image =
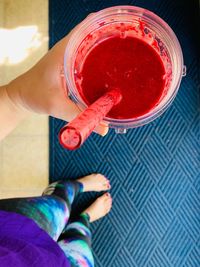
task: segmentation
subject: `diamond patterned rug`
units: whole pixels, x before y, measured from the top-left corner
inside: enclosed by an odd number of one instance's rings
[[[72,28],[90,13],[109,6],[127,4],[137,5],[151,10],[166,20],[175,32],[181,44],[187,69],[187,75],[182,81],[180,90],[173,104],[163,116],[146,126],[128,131],[126,135],[116,135],[112,129],[104,139],[94,133],[79,150],[72,152],[63,149],[59,144],[57,136],[60,128],[64,125],[63,121],[51,118],[50,123],[50,182],[61,179],[74,178],[94,172],[100,172],[106,175],[111,181],[112,186],[113,206],[112,212],[106,217],[92,225],[94,254],[97,267],[192,267],[200,267],[200,129],[199,56],[198,50],[200,46],[198,37],[199,33],[198,1],[167,0],[163,1],[149,0],[132,1],[80,0],[49,0],[49,6],[50,48]],[[78,200],[82,208],[88,204],[96,195],[88,193]]]

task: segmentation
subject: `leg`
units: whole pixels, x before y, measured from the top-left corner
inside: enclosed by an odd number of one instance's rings
[[[83,192],[83,184],[77,181],[69,180],[67,181],[60,181],[50,184],[44,191],[42,195],[45,196],[55,196],[59,198],[60,198],[66,202],[69,210],[71,211],[71,206],[75,198],[79,193]]]
[[[112,204],[112,200],[110,194],[107,193],[100,197],[88,208],[80,215],[77,221],[71,223],[71,224],[67,225],[61,237],[62,239],[58,243],[64,252],[71,264],[71,267],[94,267],[94,261],[91,248],[91,233],[89,229],[89,222],[92,222],[106,215],[110,211]]]
[[[94,261],[91,249],[91,233],[89,229],[89,216],[86,214],[81,214],[77,220],[76,221],[69,224],[62,235],[62,240],[58,242],[59,245],[64,252],[71,264],[71,267],[83,267],[81,266],[88,267],[93,267],[94,265]]]
[[[55,240],[57,240],[64,228],[69,218],[71,209],[71,205],[75,197],[82,189],[82,185],[75,181],[68,181],[66,182],[58,182],[51,185],[44,192],[42,197],[36,197],[24,198],[12,199],[0,200],[0,209],[2,210],[14,212],[21,214],[30,218],[33,220]]]
[[[12,199],[0,200],[0,210],[15,212],[21,214],[30,218],[33,220],[55,240],[57,240],[64,228],[68,221],[70,214],[71,209],[71,205],[73,201],[77,194],[83,191],[87,191],[92,190],[96,191],[105,190],[110,188],[109,182],[103,175],[97,174],[92,174],[75,181],[57,182],[50,185],[47,188],[44,192],[42,197],[18,198]]]
[[[85,192],[92,191],[96,191],[96,192],[108,190],[111,188],[109,180],[104,176],[102,174],[96,173],[98,174],[92,174],[84,177],[77,180],[79,182],[83,185],[83,191]]]

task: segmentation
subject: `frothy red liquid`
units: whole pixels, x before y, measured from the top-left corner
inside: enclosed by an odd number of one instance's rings
[[[82,68],[81,76],[82,80],[81,84],[77,84],[82,98],[89,105],[91,104],[108,91],[114,88],[119,88],[122,95],[122,101],[110,111],[107,117],[119,119],[125,119],[134,118],[143,115],[153,108],[159,101],[163,92],[165,84],[165,69],[162,60],[156,51],[150,45],[139,39],[134,37],[128,37],[124,38],[114,37],[105,40],[92,49],[86,58]]]

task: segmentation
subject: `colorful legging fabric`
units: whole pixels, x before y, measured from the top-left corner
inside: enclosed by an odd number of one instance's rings
[[[91,233],[89,227],[89,216],[85,213],[80,214],[76,220],[69,223],[69,219],[71,211],[71,206],[76,196],[82,192],[83,188],[82,184],[76,181],[68,181],[64,182],[57,182],[52,184],[46,189],[41,197],[20,198],[0,200],[0,210],[16,212],[32,219],[56,241],[64,252],[70,262],[72,267],[94,267],[94,261],[91,249]],[[61,238],[58,240],[61,235]]]

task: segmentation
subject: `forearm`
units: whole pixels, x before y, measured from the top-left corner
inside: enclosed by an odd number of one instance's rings
[[[6,85],[4,86],[0,86],[0,140],[1,140],[13,130],[17,125],[19,123],[25,118],[28,116],[28,112],[23,109],[19,106],[17,105],[15,101],[13,101],[12,97],[15,97],[15,94],[11,97],[8,92],[7,86],[8,88],[9,86],[10,85]]]

